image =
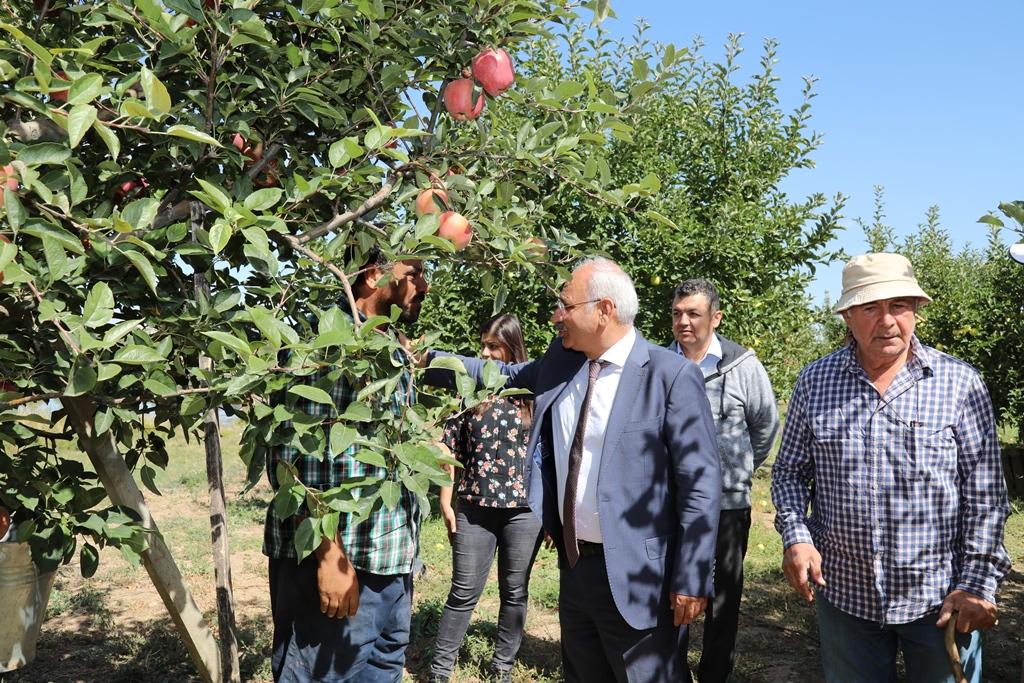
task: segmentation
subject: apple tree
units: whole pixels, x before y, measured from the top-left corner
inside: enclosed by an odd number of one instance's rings
[[[109,504],[93,470],[59,454],[55,443],[67,440],[87,451],[113,453],[155,493],[154,473],[174,456],[165,445],[170,434],[217,436],[209,428],[223,412],[246,422],[240,451],[254,482],[261,475],[266,447],[286,439],[312,453],[328,453],[357,442],[361,453],[382,464],[380,481],[363,482],[363,497],[307,490],[286,472],[275,504],[289,511],[304,503],[312,513],[297,542],[304,557],[337,525],[339,514],[394,503],[393,480],[421,493],[442,475],[431,443],[454,401],[438,399],[393,417],[382,402],[405,369],[392,360],[404,348],[382,318],[354,325],[352,283],[375,245],[390,259],[421,258],[432,265],[457,264],[479,292],[501,293],[495,273],[513,263],[551,280],[555,270],[536,266],[535,240],[572,247],[576,236],[558,225],[556,206],[536,190],[565,185],[612,208],[644,200],[648,187],[616,188],[612,178],[587,170],[628,103],[588,84],[519,76],[502,91],[500,66],[475,74],[474,56],[502,47],[513,63],[551,28],[580,21],[581,4],[538,0],[358,0],[45,0],[25,4],[1,0],[7,18],[0,23],[0,201],[0,505],[9,508],[39,567],[50,568],[79,554],[84,574],[95,570],[99,546],[114,545],[135,562],[151,541],[130,506]],[[325,387],[342,375],[360,388],[359,400],[329,425],[292,413],[278,397],[290,394],[330,403]],[[445,191],[445,205],[416,217],[413,202],[427,188]],[[468,117],[445,88],[468,77]],[[500,114],[502,101],[532,115],[514,126]],[[584,20],[603,18],[607,2],[587,2]],[[471,239],[454,240],[441,227],[458,213],[457,227]],[[48,401],[54,409],[46,419],[18,409]]]

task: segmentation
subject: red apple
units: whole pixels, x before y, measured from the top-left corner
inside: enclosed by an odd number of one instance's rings
[[[472,99],[474,84],[468,77],[451,81],[444,90],[444,103],[449,114],[457,121],[471,120],[477,118],[484,108],[485,98],[482,92],[474,103]]]
[[[127,198],[132,198],[144,195],[146,190],[149,186],[148,181],[144,178],[125,180],[117,186],[113,193],[113,198],[115,202],[120,202]]]
[[[470,243],[473,233],[472,229],[467,219],[459,213],[452,211],[445,211],[440,216],[440,224],[437,235],[452,242],[457,250],[462,250]]]
[[[50,99],[54,101],[66,102],[68,98],[69,89],[63,89],[61,90],[50,90]],[[65,71],[58,71],[53,75],[63,80],[70,80]]]
[[[0,506],[0,538],[3,538],[7,533],[11,525],[11,516],[6,507]],[[7,385],[2,385],[0,388],[1,391]]]
[[[19,180],[13,165],[8,164],[0,168],[0,209],[4,208],[5,199],[3,189],[4,187],[8,188],[13,192],[19,188]]]
[[[447,208],[448,199],[448,195],[446,191],[442,189],[427,189],[419,194],[415,203],[415,212],[418,218],[428,213],[440,213],[439,202],[442,207]]]
[[[525,241],[523,250],[528,255],[534,258],[541,258],[545,257],[548,251],[547,245],[542,240],[537,237],[530,237]]]
[[[514,83],[515,75],[513,64],[506,51],[502,49],[487,48],[479,53],[472,61],[472,75],[488,94],[495,97],[503,93]]]

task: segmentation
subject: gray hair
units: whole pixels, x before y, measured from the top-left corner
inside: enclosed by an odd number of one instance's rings
[[[609,259],[601,257],[592,257],[583,260],[577,264],[574,272],[585,266],[589,266],[591,271],[587,287],[587,299],[599,299],[608,298],[615,304],[617,321],[624,325],[631,325],[635,319],[638,311],[638,298],[632,280],[619,265]],[[594,303],[588,305],[593,307]]]

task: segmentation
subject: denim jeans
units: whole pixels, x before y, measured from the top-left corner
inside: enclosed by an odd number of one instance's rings
[[[540,542],[541,523],[529,509],[480,507],[460,500],[457,509],[456,532],[452,541],[453,561],[451,589],[441,618],[430,672],[431,676],[445,680],[453,671],[457,654],[466,633],[475,607],[484,589],[497,548],[500,602],[496,643],[491,667],[496,673],[511,670],[522,639],[527,610],[529,576]]]
[[[916,683],[952,683],[953,679],[944,645],[944,630],[936,627],[937,612],[908,623],[885,625],[851,616],[831,605],[818,593],[816,599],[821,641],[821,654],[825,677],[827,683],[878,683],[895,682],[897,648],[902,650],[907,672],[907,679]],[[969,683],[980,683],[982,664],[982,641],[978,630],[967,634],[958,633],[956,638],[965,675]]]
[[[359,606],[355,617],[329,618],[320,612],[316,573],[317,563],[315,556],[311,556],[298,565],[294,558],[270,559],[269,572],[274,635],[271,661],[274,680],[280,683],[305,683],[311,681],[330,683],[398,683],[402,680],[406,649],[410,635],[412,588],[411,574],[379,575],[357,570],[359,585]]]

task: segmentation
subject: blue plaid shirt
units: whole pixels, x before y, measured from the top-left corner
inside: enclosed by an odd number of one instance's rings
[[[997,588],[1011,566],[1003,542],[1004,526],[1009,510],[992,407],[986,388],[977,372],[970,365],[923,345],[913,337],[910,358],[881,398],[857,361],[853,344],[808,365],[801,373],[790,402],[781,447],[773,469],[772,496],[777,512],[775,523],[786,547],[796,543],[813,543],[822,556],[825,587],[819,590],[832,605],[853,616],[881,623],[908,623],[938,609],[948,592],[960,588],[994,603]]]

